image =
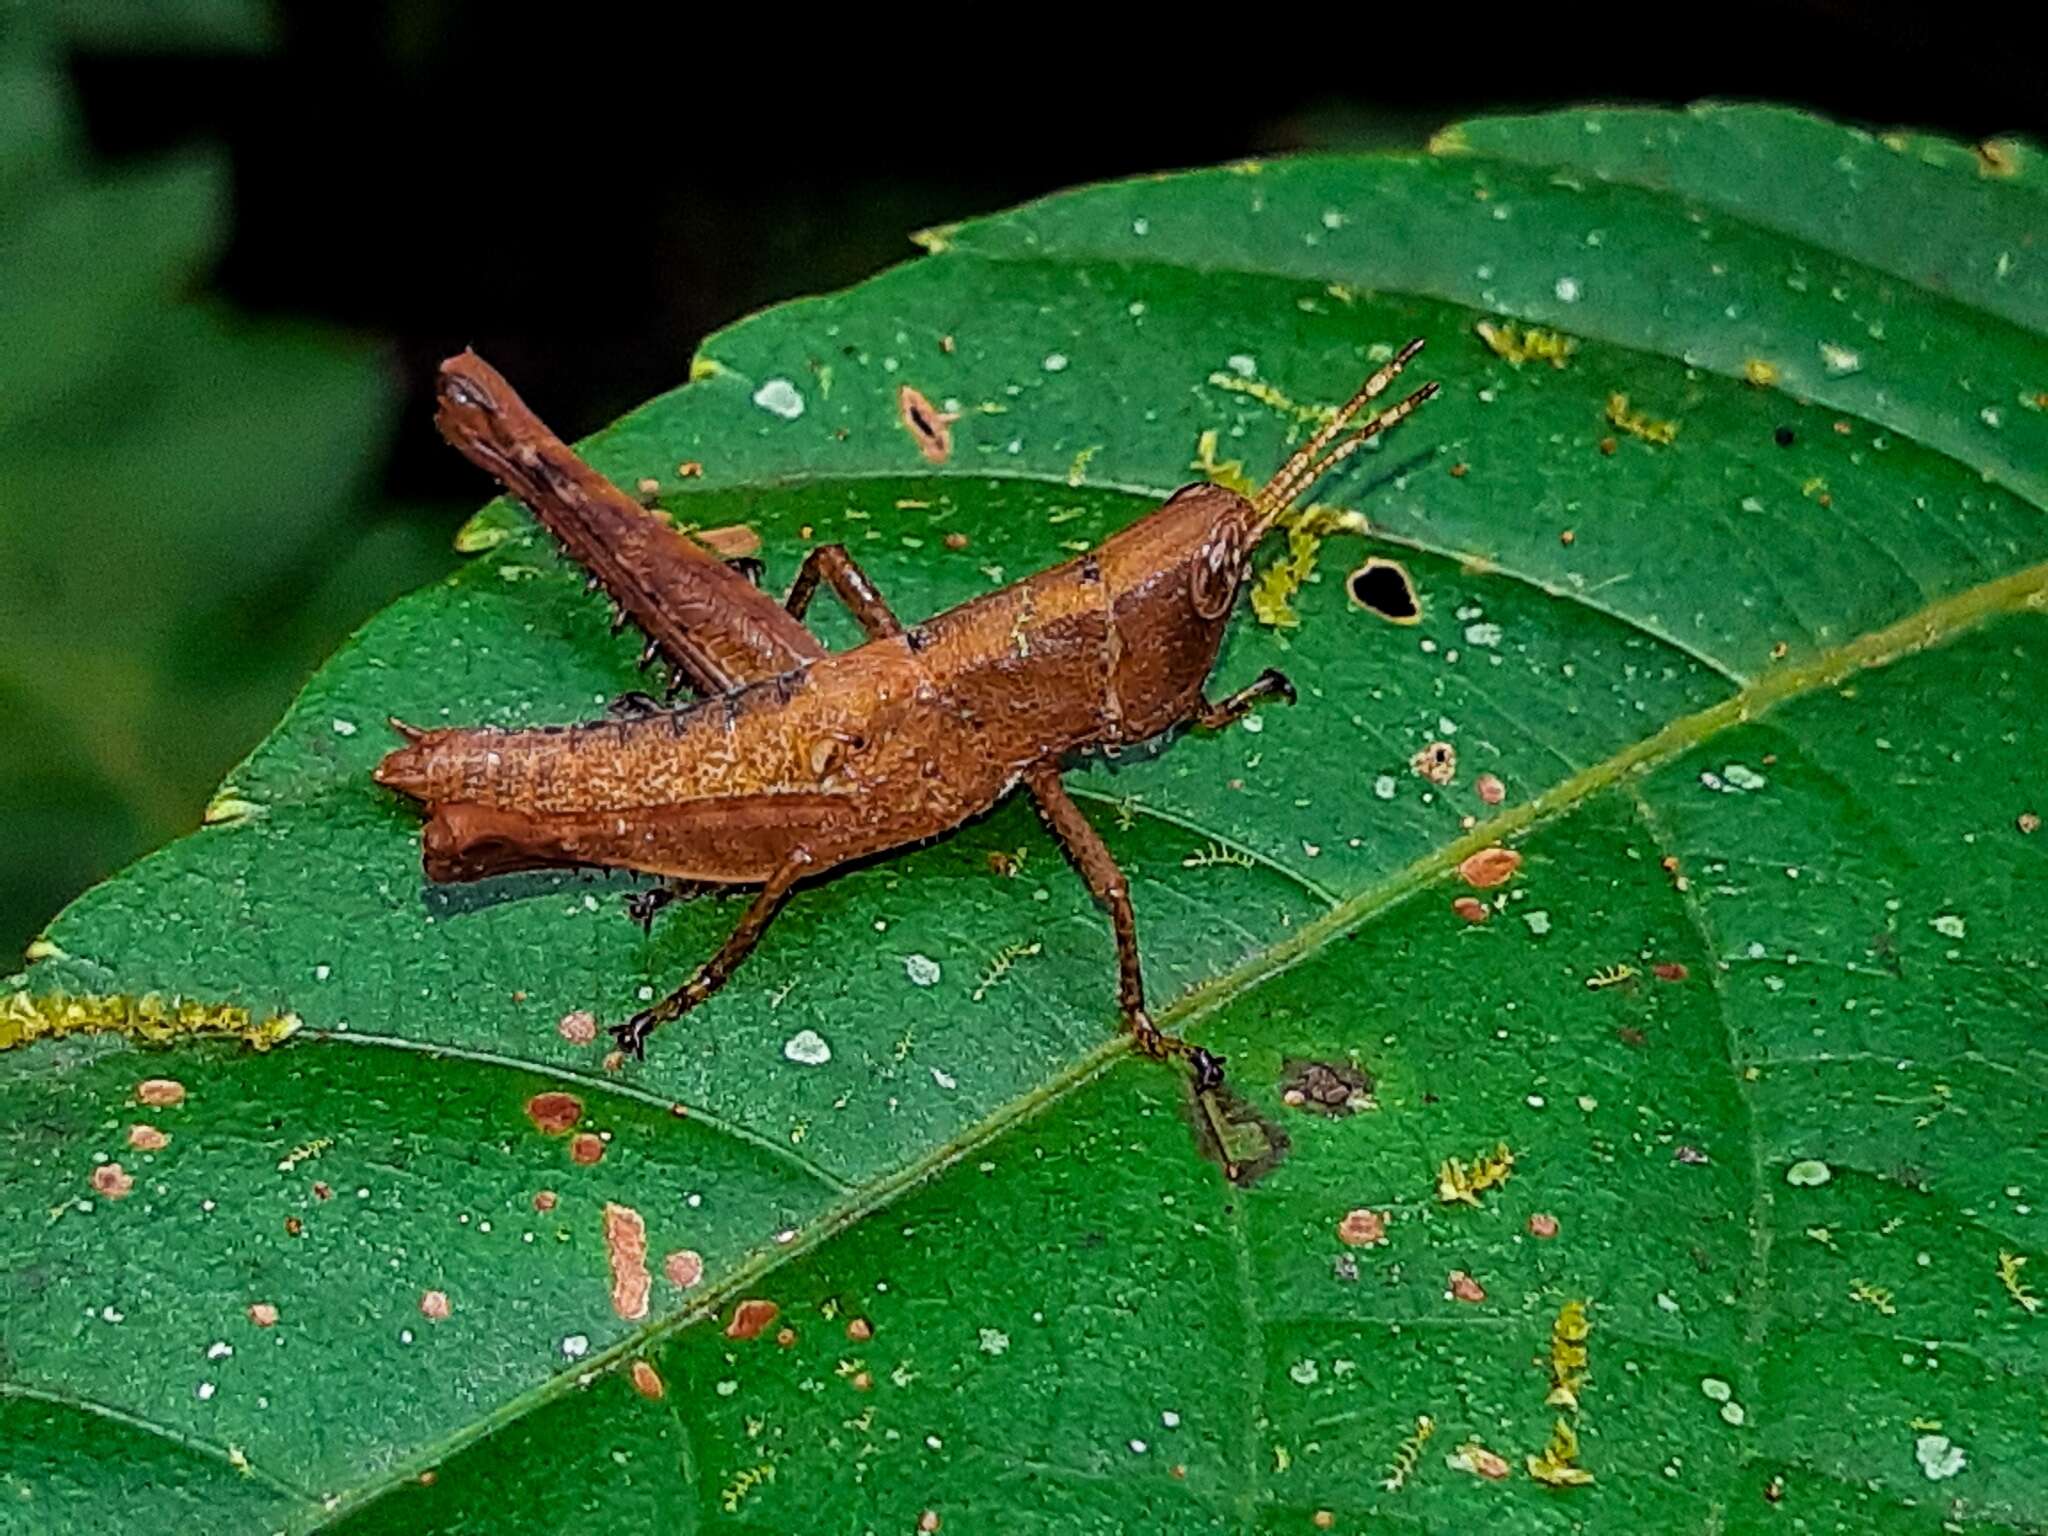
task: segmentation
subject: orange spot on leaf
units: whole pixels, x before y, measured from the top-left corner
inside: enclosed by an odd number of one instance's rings
[[[651,1278],[646,1262],[647,1248],[645,1221],[636,1209],[607,1202],[603,1215],[604,1236],[612,1275],[612,1305],[618,1316],[629,1321],[644,1319],[648,1315]]]
[[[544,1135],[557,1135],[565,1133],[577,1123],[583,1111],[582,1101],[574,1095],[562,1092],[545,1092],[528,1099],[525,1108],[528,1116],[538,1130]]]
[[[771,1324],[780,1313],[777,1303],[763,1299],[747,1299],[738,1303],[726,1331],[726,1337],[741,1340],[754,1339]]]
[[[1515,874],[1522,862],[1522,856],[1516,851],[1495,845],[1479,851],[1466,858],[1459,866],[1460,877],[1469,885],[1476,889],[1489,889],[1505,883]]]
[[[134,1180],[119,1164],[110,1162],[96,1167],[91,1174],[91,1183],[96,1192],[109,1200],[125,1198],[132,1190]]]

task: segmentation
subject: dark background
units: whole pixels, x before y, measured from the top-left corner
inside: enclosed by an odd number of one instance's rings
[[[1594,100],[1681,104],[1705,97],[1785,100],[1877,128],[1912,125],[1971,139],[2048,129],[2048,95],[2017,36],[2018,7],[1928,9],[1797,0],[1759,4],[1273,12],[1275,37],[1227,36],[1190,12],[1150,35],[1002,7],[837,14],[830,36],[798,10],[692,14],[657,32],[639,8],[440,3],[261,6],[241,0],[69,5],[0,0],[0,59],[15,97],[0,124],[0,284],[0,320],[25,304],[49,340],[25,376],[0,359],[0,633],[0,946],[19,947],[76,890],[194,823],[210,793],[328,650],[386,599],[453,566],[448,537],[488,489],[432,432],[426,391],[436,360],[474,344],[572,439],[680,380],[705,334],[771,301],[847,284],[913,254],[906,233],[1094,179],[1311,148],[1413,146],[1458,117]],[[196,183],[138,210],[120,189],[195,166]],[[31,85],[59,127],[17,108]],[[59,235],[82,207],[87,233]]]

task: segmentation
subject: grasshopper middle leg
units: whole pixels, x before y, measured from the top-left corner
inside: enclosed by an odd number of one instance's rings
[[[1119,966],[1119,1003],[1138,1050],[1159,1059],[1182,1055],[1189,1061],[1198,1091],[1211,1091],[1222,1083],[1224,1058],[1159,1031],[1146,1009],[1137,935],[1127,880],[1103,841],[1062,786],[1056,768],[1048,766],[1033,770],[1024,780],[1050,829],[1062,844],[1095,897],[1107,908],[1115,937]]]
[[[821,579],[831,587],[871,640],[887,638],[903,633],[903,626],[880,593],[842,544],[817,545],[806,554],[785,602],[788,613],[802,619]]]

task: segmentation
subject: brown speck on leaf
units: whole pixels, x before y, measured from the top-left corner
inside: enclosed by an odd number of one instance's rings
[[[1606,456],[1611,456],[1618,451],[1618,441],[1612,436],[1602,437],[1599,443],[1599,451]]]
[[[959,531],[954,531],[946,534],[943,541],[946,548],[951,551],[957,552],[966,550],[970,544],[969,536]]]
[[[450,1301],[445,1292],[438,1290],[428,1290],[422,1295],[419,1305],[419,1309],[423,1316],[434,1322],[444,1321],[451,1315],[452,1309]]]
[[[937,1532],[941,1527],[942,1519],[936,1511],[927,1509],[920,1516],[918,1522],[918,1531],[925,1533]]]
[[[1452,478],[1463,478],[1469,471],[1469,465],[1463,461],[1450,465],[1448,472]]]
[[[794,1346],[797,1340],[797,1334],[793,1328],[785,1326],[777,1331],[775,1341],[778,1346],[786,1349]]]
[[[1463,1467],[1477,1475],[1495,1481],[1506,1480],[1511,1474],[1511,1467],[1505,1458],[1477,1442],[1472,1442],[1461,1448],[1459,1453]]]
[[[849,1379],[851,1385],[856,1391],[865,1392],[871,1390],[873,1385],[873,1377],[871,1372],[864,1370],[856,1371]]]
[[[110,1200],[125,1198],[132,1191],[133,1179],[120,1164],[111,1162],[95,1167],[89,1180],[97,1193]]]
[[[636,488],[643,497],[653,497],[659,494],[660,484],[657,479],[650,477],[642,477],[637,482]]]
[[[1539,1212],[1531,1215],[1528,1219],[1528,1230],[1533,1237],[1545,1240],[1555,1238],[1559,1230],[1559,1223],[1554,1215]]]
[[[280,1316],[278,1308],[273,1304],[265,1302],[259,1302],[250,1305],[246,1312],[254,1327],[269,1328],[276,1325]]]
[[[771,1325],[779,1314],[779,1305],[764,1299],[752,1298],[738,1302],[726,1331],[726,1337],[742,1340],[753,1339]]]
[[[634,1360],[630,1370],[630,1380],[635,1391],[648,1400],[659,1400],[664,1396],[665,1388],[662,1379],[654,1367],[645,1360]]]
[[[1348,1212],[1338,1224],[1337,1233],[1339,1240],[1349,1246],[1374,1246],[1386,1242],[1386,1214],[1366,1208],[1357,1208]]]
[[[616,1074],[622,1069],[626,1058],[623,1051],[615,1049],[607,1053],[602,1062],[603,1069],[608,1073]]]
[[[187,1095],[183,1083],[173,1079],[157,1078],[143,1081],[136,1089],[136,1099],[142,1104],[153,1107],[166,1107],[180,1105]]]
[[[1772,1504],[1777,1504],[1783,1499],[1784,1487],[1782,1476],[1774,1475],[1765,1486],[1763,1493],[1765,1500]]]
[[[845,1332],[848,1339],[855,1342],[865,1342],[873,1338],[873,1328],[871,1322],[864,1317],[855,1317],[846,1324]]]
[[[571,1139],[569,1150],[572,1161],[583,1166],[594,1165],[602,1159],[605,1149],[603,1140],[593,1133],[581,1132]]]
[[[1688,968],[1684,964],[1673,962],[1657,963],[1651,967],[1652,973],[1658,980],[1666,982],[1681,982],[1689,978]]]
[[[1169,1473],[1174,1479],[1184,1481],[1187,1475],[1187,1469],[1185,1464],[1176,1463],[1169,1469]]]
[[[2030,811],[2021,813],[2016,819],[2017,830],[2024,835],[2031,835],[2040,829],[2042,822],[2041,817],[2035,813]]]
[[[1335,1516],[1333,1511],[1326,1509],[1317,1509],[1312,1516],[1312,1523],[1316,1528],[1325,1530],[1333,1528],[1335,1524]]]
[[[1515,874],[1523,861],[1519,852],[1496,845],[1473,853],[1460,863],[1458,871],[1461,878],[1474,889],[1489,889],[1505,883]]]
[[[603,1211],[603,1231],[612,1277],[612,1305],[618,1316],[627,1321],[639,1321],[648,1315],[652,1279],[646,1262],[647,1250],[645,1222],[638,1210],[608,1201]]]
[[[311,1187],[314,1194],[317,1199],[324,1201],[332,1198],[333,1191],[330,1185],[323,1181],[315,1181]]]
[[[951,455],[952,446],[950,426],[958,417],[940,411],[918,390],[907,384],[900,387],[898,399],[900,418],[924,457],[934,465],[944,464]]]
[[[1468,924],[1477,925],[1483,924],[1491,919],[1491,908],[1476,898],[1466,895],[1454,899],[1452,906],[1453,912]]]
[[[1563,546],[1571,546],[1576,540],[1575,530],[1571,529],[1560,530],[1559,541]]]
[[[1506,791],[1503,782],[1493,773],[1482,773],[1474,780],[1474,788],[1481,801],[1488,805],[1498,805],[1505,799]]]
[[[1466,1303],[1483,1302],[1486,1298],[1486,1292],[1479,1282],[1463,1270],[1452,1270],[1448,1277],[1448,1292],[1453,1299]]]
[[[1681,1144],[1674,1149],[1673,1160],[1681,1164],[1694,1166],[1705,1165],[1710,1161],[1708,1155],[1699,1149],[1688,1144]]]
[[[597,1035],[597,1020],[593,1014],[585,1010],[576,1010],[563,1015],[557,1026],[560,1037],[573,1045],[586,1045],[593,1042]]]
[[[1374,1083],[1372,1076],[1362,1069],[1345,1062],[1291,1059],[1284,1064],[1281,1082],[1283,1102],[1291,1106],[1330,1116],[1346,1116],[1368,1106]]]
[[[1414,773],[1439,786],[1449,785],[1456,776],[1457,756],[1455,748],[1449,742],[1433,741],[1417,752],[1411,759],[1411,767]]]
[[[943,352],[950,355],[956,351],[956,340],[950,333],[940,336],[940,347]]]
[[[287,1235],[295,1238],[301,1235],[303,1231],[303,1221],[294,1214],[285,1218],[284,1227]]]
[[[148,1152],[159,1151],[168,1145],[169,1136],[153,1125],[139,1123],[129,1127],[128,1142],[133,1149]]]
[[[436,1469],[425,1469],[418,1474],[418,1481],[421,1486],[429,1487],[434,1486],[438,1479],[438,1473]]]
[[[1623,1043],[1633,1047],[1642,1047],[1646,1042],[1646,1036],[1639,1027],[1625,1025],[1617,1027],[1616,1035]]]
[[[553,1191],[544,1189],[535,1194],[532,1201],[533,1207],[537,1212],[545,1213],[554,1209],[557,1203],[557,1194]]]
[[[681,1289],[687,1289],[695,1286],[701,1281],[704,1269],[702,1256],[693,1250],[678,1250],[667,1255],[663,1266],[666,1277],[672,1284]]]
[[[702,462],[693,460],[679,463],[676,470],[680,478],[701,478],[704,472]]]
[[[568,1093],[551,1091],[538,1094],[528,1100],[525,1107],[528,1117],[541,1133],[547,1135],[560,1135],[571,1129],[581,1117],[583,1106],[578,1098]]]

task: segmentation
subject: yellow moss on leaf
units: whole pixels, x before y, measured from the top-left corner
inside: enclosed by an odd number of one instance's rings
[[[1190,465],[1213,483],[1246,496],[1253,494],[1258,488],[1245,472],[1242,460],[1219,460],[1216,456],[1220,434],[1214,429],[1207,429],[1199,437],[1195,456]]]
[[[1675,439],[1679,430],[1679,422],[1659,419],[1631,407],[1628,395],[1617,392],[1609,395],[1606,410],[1607,419],[1618,429],[1627,434],[1656,445],[1670,445]]]
[[[1535,327],[1524,330],[1511,325],[1496,325],[1489,321],[1480,321],[1475,328],[1477,334],[1496,355],[1518,368],[1530,360],[1546,362],[1556,369],[1564,369],[1577,343],[1562,333]]]
[[[1292,605],[1292,600],[1313,573],[1317,562],[1322,536],[1312,528],[1298,524],[1287,531],[1287,553],[1256,578],[1251,589],[1250,600],[1255,618],[1263,625],[1286,629],[1298,628],[1300,620]]]
[[[1579,1406],[1578,1394],[1584,1385],[1588,1374],[1589,1354],[1586,1342],[1590,1333],[1590,1325],[1583,1302],[1572,1300],[1562,1306],[1553,1324],[1549,1365],[1552,1388],[1545,1400],[1547,1405],[1575,1410]]]
[[[169,1045],[188,1038],[236,1038],[261,1051],[275,1046],[302,1027],[295,1014],[274,1014],[259,1019],[246,1008],[228,1004],[213,1004],[152,993],[140,996],[44,994],[15,991],[0,1004],[0,1050],[77,1033],[118,1034],[146,1045]]]
[[[1577,1434],[1566,1420],[1559,1418],[1555,1423],[1550,1440],[1541,1452],[1528,1456],[1526,1462],[1529,1473],[1536,1480],[1552,1486],[1581,1486],[1593,1483],[1595,1475],[1578,1464],[1579,1444]]]
[[[1469,1168],[1458,1158],[1446,1159],[1440,1168],[1438,1178],[1438,1199],[1445,1204],[1461,1203],[1476,1206],[1480,1205],[1479,1195],[1487,1189],[1504,1185],[1511,1173],[1515,1158],[1504,1141],[1492,1153],[1479,1156]]]

